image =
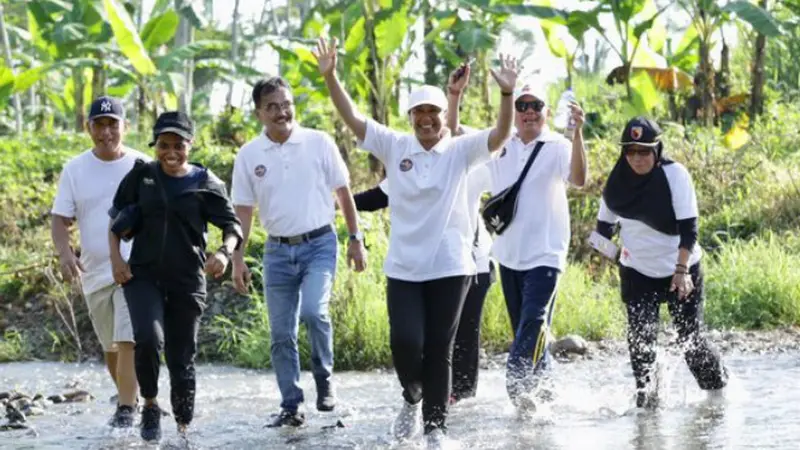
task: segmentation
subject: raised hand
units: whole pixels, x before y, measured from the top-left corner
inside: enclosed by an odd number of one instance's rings
[[[317,60],[320,73],[324,76],[328,76],[334,72],[336,65],[337,56],[336,52],[337,48],[337,41],[335,36],[330,42],[320,36],[316,49],[312,50],[312,53]]]
[[[497,71],[491,68],[491,73],[500,88],[502,92],[512,92],[516,86],[517,78],[521,70],[521,67],[518,63],[517,59],[509,55],[500,54],[500,69]]]
[[[465,62],[460,65],[450,74],[448,84],[448,90],[452,93],[456,93],[460,94],[465,88],[468,85],[470,73],[470,66],[468,62]]]

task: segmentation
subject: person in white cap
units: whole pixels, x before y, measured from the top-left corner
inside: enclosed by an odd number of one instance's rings
[[[530,157],[535,158],[519,189],[516,210],[513,219],[501,233],[495,237],[491,254],[499,263],[501,282],[514,337],[507,362],[507,390],[512,403],[523,413],[534,412],[537,403],[548,390],[540,389],[543,377],[547,372],[550,358],[547,342],[549,328],[552,320],[558,279],[566,265],[566,256],[570,240],[570,221],[566,189],[568,184],[578,187],[584,186],[587,176],[587,163],[582,133],[584,114],[577,104],[571,104],[571,115],[576,125],[572,144],[560,134],[550,131],[547,125],[548,113],[545,90],[541,84],[527,83],[515,91],[514,100],[516,133],[506,144],[500,154],[489,163],[492,181],[492,195],[496,195],[517,181]],[[458,83],[449,87],[451,105],[457,104],[468,78],[468,73]],[[448,123],[458,123],[457,108],[452,107]]]
[[[491,152],[499,150],[510,136],[513,112],[512,95],[518,72],[516,59],[501,56],[501,69],[492,73],[503,95],[496,127],[454,139],[443,123],[448,100],[442,90],[432,86],[422,86],[411,93],[407,109],[414,134],[399,133],[369,119],[357,112],[336,76],[336,43],[321,38],[314,53],[338,113],[358,139],[361,147],[376,156],[384,165],[392,192],[389,201],[391,227],[389,248],[384,267],[387,278],[387,299],[393,362],[403,389],[404,405],[393,426],[394,436],[399,439],[409,439],[419,434],[421,414],[429,446],[436,448],[445,442],[445,427],[451,384],[451,362],[453,342],[466,293],[476,271],[472,250],[474,228],[471,223],[467,195],[467,175],[471,169],[487,161]]]

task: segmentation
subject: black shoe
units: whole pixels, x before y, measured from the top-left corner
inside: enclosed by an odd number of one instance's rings
[[[276,420],[265,426],[268,428],[293,427],[302,427],[305,423],[305,416],[303,413],[295,411],[295,412],[283,409],[280,413],[275,419]]]
[[[161,429],[160,425],[161,415],[161,409],[156,405],[147,405],[142,409],[141,422],[141,436],[144,441],[158,441],[161,437]]]
[[[637,391],[636,396],[636,407],[641,408],[652,410],[656,410],[659,406],[659,399],[657,393],[650,391]]]
[[[129,428],[133,426],[134,422],[134,415],[135,411],[133,407],[125,405],[118,405],[117,409],[110,422],[110,426],[114,428]]]
[[[333,386],[329,380],[321,381],[316,381],[317,391],[317,399],[316,406],[318,411],[325,412],[334,411],[336,402]]]

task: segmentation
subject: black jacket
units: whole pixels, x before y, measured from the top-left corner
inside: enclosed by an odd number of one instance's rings
[[[122,180],[117,190],[109,213],[113,220],[123,211],[127,214],[131,212],[137,217],[129,263],[134,274],[148,274],[173,287],[179,287],[199,292],[205,292],[205,271],[207,236],[207,226],[209,222],[222,230],[224,237],[235,235],[238,239],[237,248],[241,245],[242,237],[241,224],[227,195],[224,183],[209,170],[198,164],[192,163],[202,171],[196,185],[170,198],[168,191],[163,186],[163,173],[157,161],[147,162],[138,159],[132,169]]]

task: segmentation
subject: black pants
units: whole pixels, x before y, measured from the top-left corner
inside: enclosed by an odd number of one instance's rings
[[[193,417],[196,384],[195,367],[195,357],[197,350],[197,336],[206,293],[167,288],[154,279],[134,273],[134,278],[123,287],[130,312],[135,342],[135,369],[142,398],[152,399],[157,397],[160,366],[160,352],[164,350],[171,383],[171,402],[174,416],[177,424],[189,424]]]
[[[473,277],[456,276],[422,282],[411,282],[387,278],[387,300],[390,325],[390,343],[395,369],[403,389],[403,395],[406,401],[413,404],[423,401],[422,410],[426,433],[435,428],[445,428],[451,385],[451,363],[454,340],[466,294]]]
[[[452,397],[456,400],[474,397],[476,395],[479,369],[481,325],[482,312],[486,296],[492,282],[491,272],[477,274],[476,281],[471,282],[462,310],[456,335],[453,352],[452,373]]]
[[[628,343],[632,367],[638,391],[644,389],[655,377],[654,369],[660,304],[666,301],[671,316],[678,333],[678,343],[684,351],[685,362],[702,390],[721,389],[727,384],[727,372],[723,365],[719,354],[701,333],[701,322],[704,283],[702,270],[699,263],[689,269],[695,288],[685,299],[678,299],[676,293],[669,291],[672,277],[655,279],[646,276],[633,269],[620,266],[621,290],[622,298],[626,305],[628,320]]]

